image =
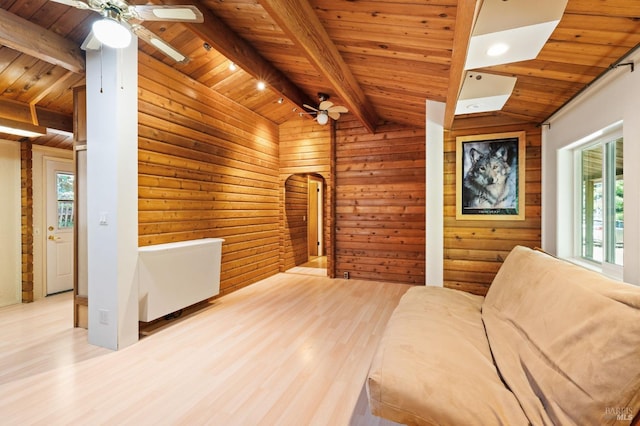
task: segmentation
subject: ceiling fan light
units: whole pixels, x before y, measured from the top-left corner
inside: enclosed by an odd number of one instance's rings
[[[317,116],[317,120],[318,124],[322,125],[326,125],[328,123],[329,119],[328,115],[326,111],[319,111]]]
[[[105,45],[115,49],[128,47],[132,39],[131,32],[116,20],[110,17],[106,17],[102,19],[95,21],[92,27],[94,34],[99,41]]]

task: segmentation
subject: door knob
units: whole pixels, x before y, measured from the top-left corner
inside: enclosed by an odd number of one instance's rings
[[[62,239],[59,237],[55,237],[54,235],[50,235],[49,234],[48,239],[53,241],[58,240]]]

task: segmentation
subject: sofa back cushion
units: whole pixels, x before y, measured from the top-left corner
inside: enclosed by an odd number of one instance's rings
[[[508,256],[495,278],[483,303],[482,316],[493,356],[503,380],[515,395],[531,424],[612,424],[622,419],[630,421],[640,407],[640,287],[611,280],[597,273],[524,247],[516,247]]]

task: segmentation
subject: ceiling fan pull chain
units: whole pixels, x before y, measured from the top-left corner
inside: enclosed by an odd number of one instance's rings
[[[101,45],[100,48],[100,93],[103,93],[103,52],[104,46]]]
[[[117,52],[118,64],[118,68],[120,72],[120,89],[124,91],[124,86],[123,82],[124,82],[123,61],[123,55],[121,50],[118,50]]]

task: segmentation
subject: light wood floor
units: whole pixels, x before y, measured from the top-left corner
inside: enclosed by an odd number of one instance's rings
[[[326,256],[319,256],[311,259],[305,263],[290,269],[285,272],[290,273],[297,273],[307,275],[323,276],[326,277],[327,275],[327,260]]]
[[[92,425],[96,424],[119,425],[393,425],[369,414],[363,385],[373,353],[392,310],[409,286],[288,274],[280,274],[225,296],[149,335],[133,346],[114,352],[86,344],[86,330],[72,328],[71,294],[57,295],[32,304],[16,305],[0,309],[0,425]]]

